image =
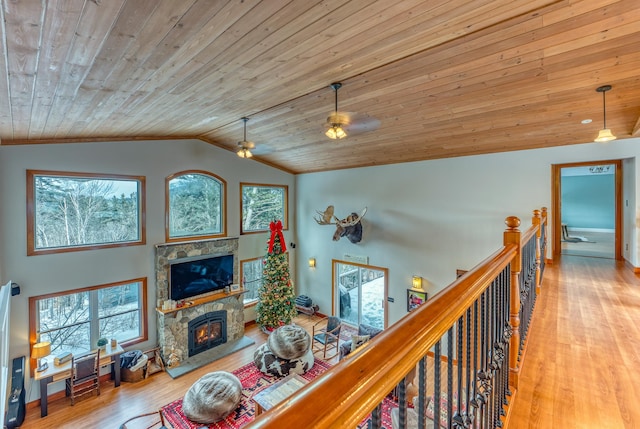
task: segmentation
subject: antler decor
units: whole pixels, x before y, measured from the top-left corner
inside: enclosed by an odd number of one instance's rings
[[[330,204],[324,212],[316,211],[319,216],[313,218],[320,225],[336,225],[336,230],[333,236],[333,241],[338,241],[341,237],[345,236],[353,243],[357,243],[361,241],[362,235],[362,228],[361,221],[367,210],[367,206],[362,210],[360,214],[353,212],[350,215],[343,219],[337,218],[334,214],[334,206]]]

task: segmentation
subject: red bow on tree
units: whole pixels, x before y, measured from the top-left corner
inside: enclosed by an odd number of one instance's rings
[[[268,252],[272,254],[276,235],[278,235],[281,248],[281,253],[286,252],[286,246],[284,238],[282,231],[282,224],[280,220],[276,222],[271,222],[270,225],[271,235],[269,243]]]

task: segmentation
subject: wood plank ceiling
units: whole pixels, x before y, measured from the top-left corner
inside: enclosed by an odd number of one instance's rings
[[[243,136],[241,117],[248,115],[247,138],[255,142],[255,159],[294,173],[300,173],[590,142],[603,126],[603,99],[594,89],[608,83],[614,88],[606,94],[606,122],[619,139],[640,136],[640,2],[636,0],[377,0],[180,0],[2,0],[2,54],[0,61],[6,79],[0,79],[0,140],[2,145],[111,140],[138,140],[198,138],[233,151]],[[331,82],[341,82],[339,110],[353,113],[347,139],[331,140],[324,135],[327,118],[335,108]]]

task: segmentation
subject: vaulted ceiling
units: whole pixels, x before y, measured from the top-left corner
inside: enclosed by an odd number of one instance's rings
[[[2,53],[0,67],[6,72],[0,82],[0,141],[1,145],[71,142],[197,138],[235,152],[244,132],[241,117],[247,116],[247,139],[255,142],[255,159],[294,173],[318,171],[591,142],[603,124],[603,98],[596,88],[607,83],[613,87],[606,95],[606,122],[619,139],[640,136],[640,4],[637,0],[433,0],[262,0],[2,0]],[[341,82],[339,110],[353,113],[346,139],[330,140],[324,135],[327,117],[335,110],[331,82]]]

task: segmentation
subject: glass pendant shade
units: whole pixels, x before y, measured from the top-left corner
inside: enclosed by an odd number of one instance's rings
[[[612,133],[610,129],[606,128],[604,129],[599,130],[598,136],[596,137],[595,142],[606,142],[611,141],[616,139],[616,136]]]

